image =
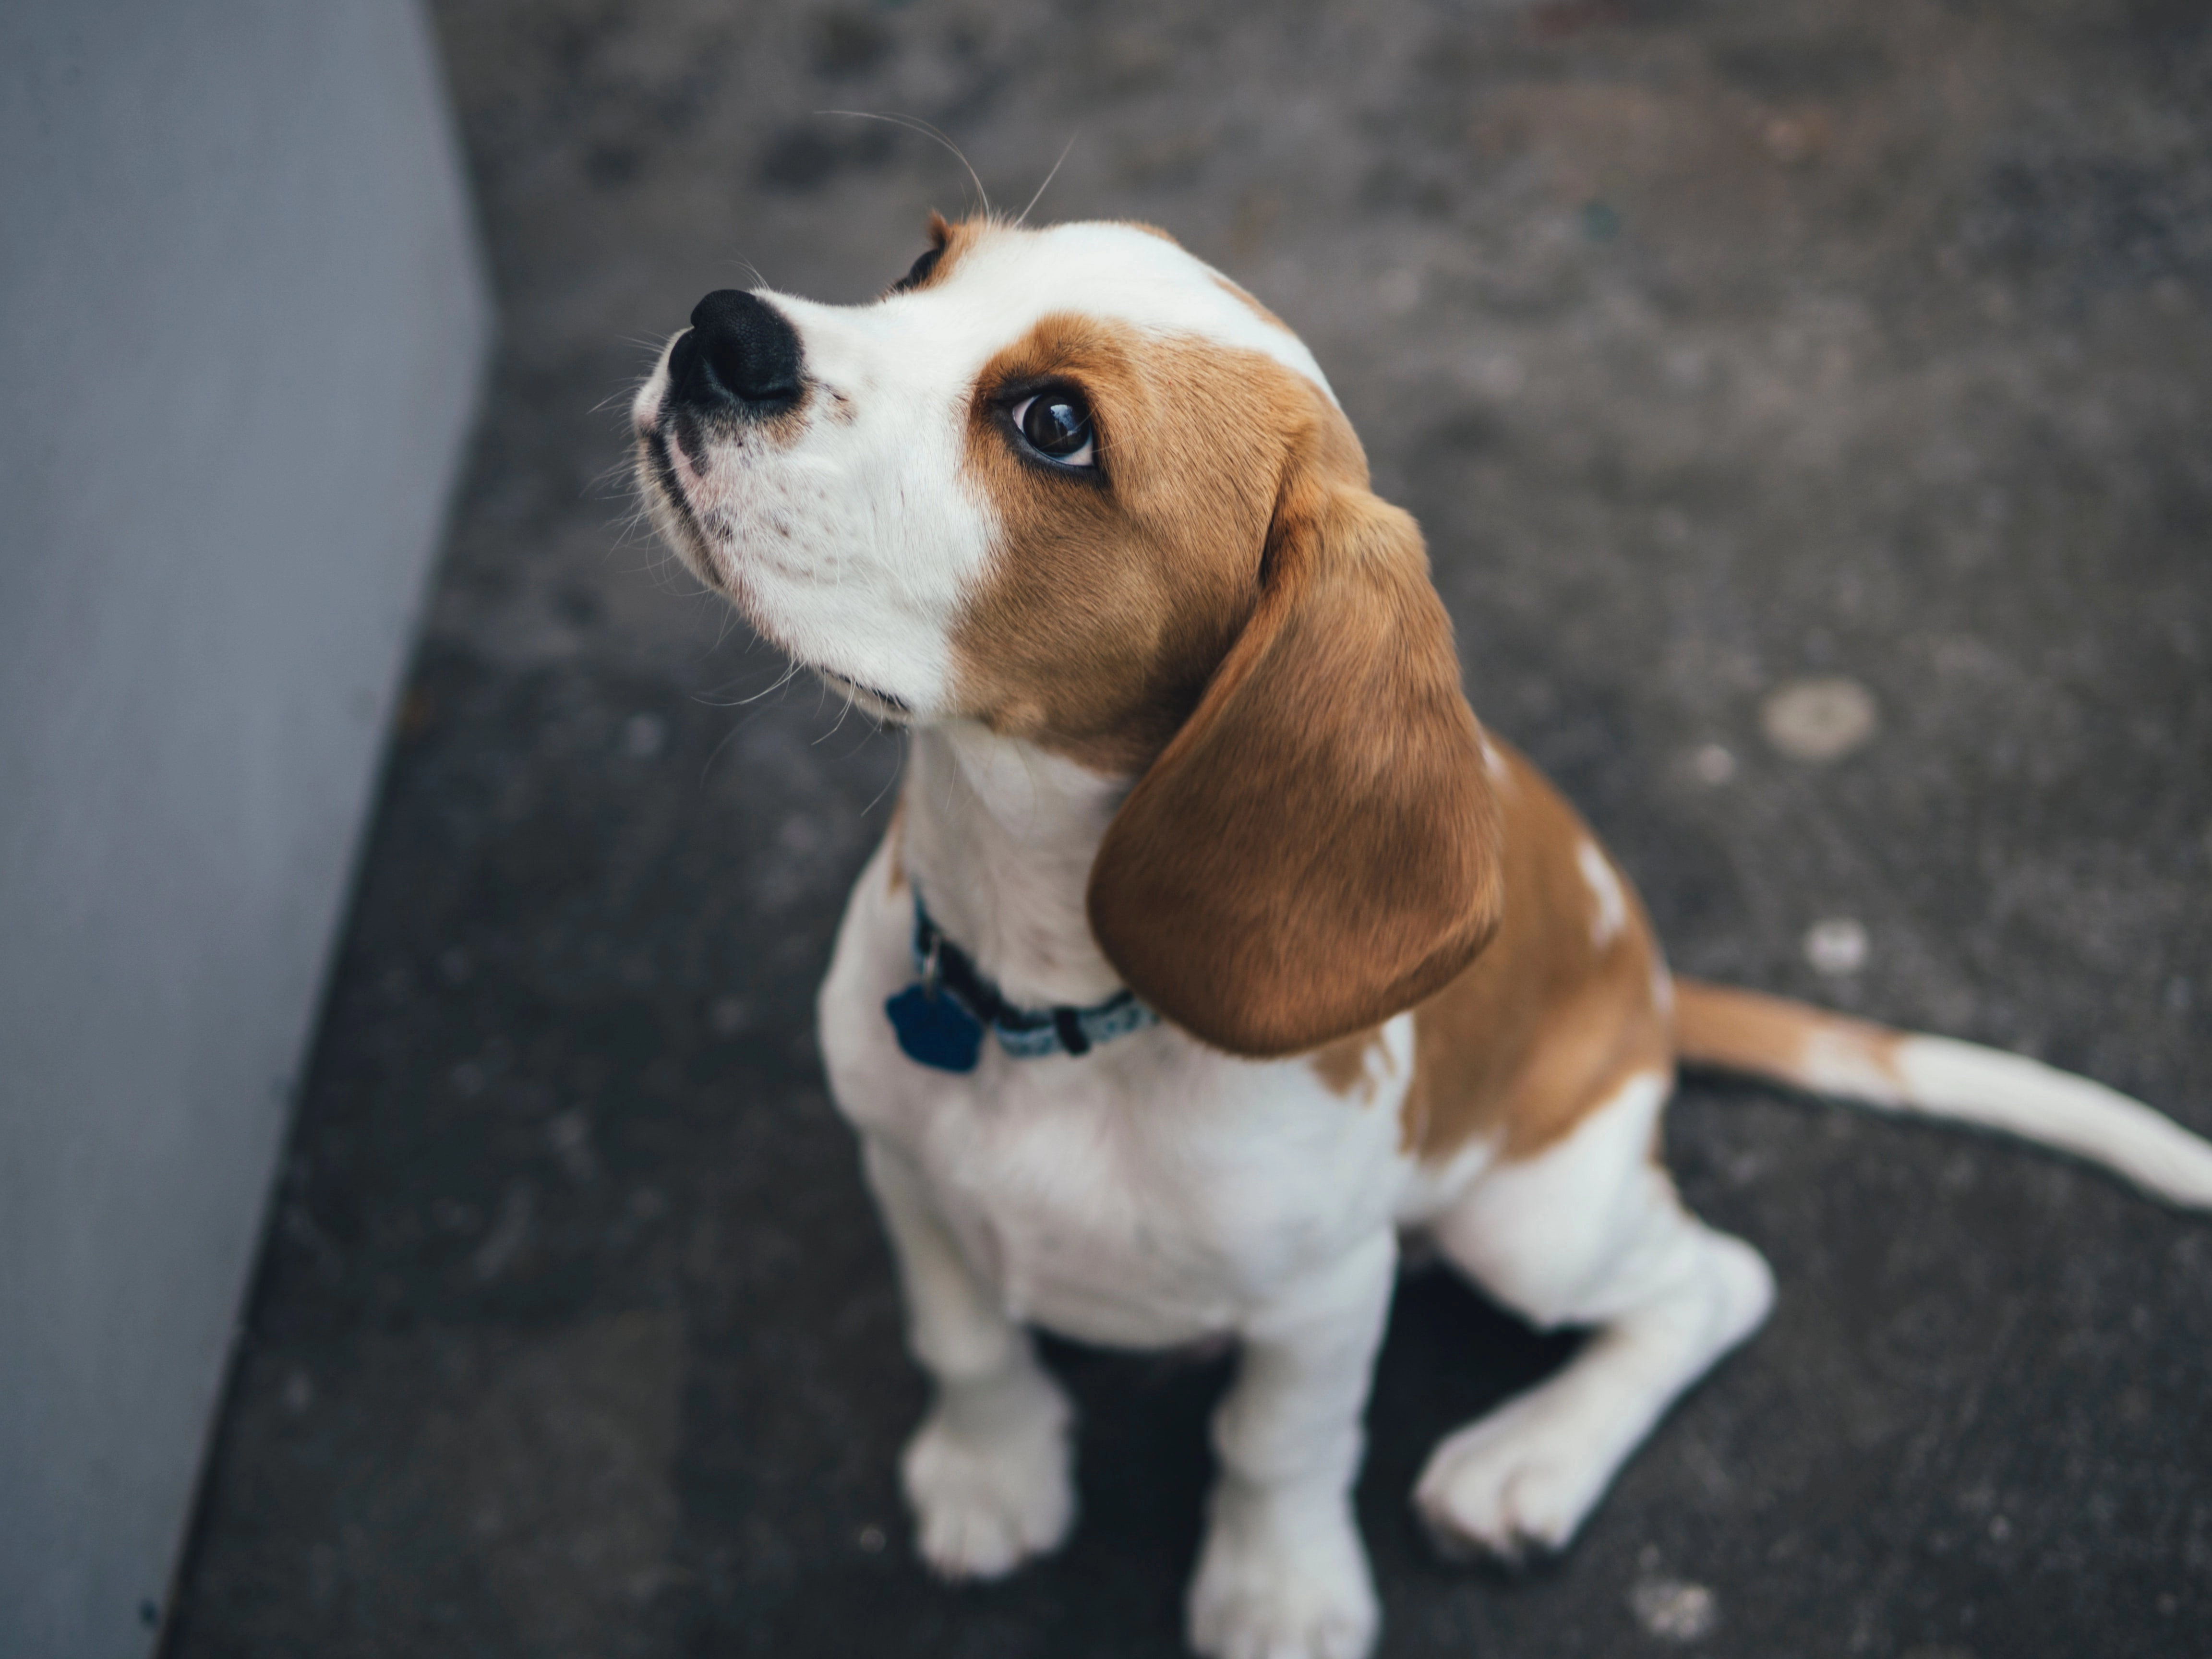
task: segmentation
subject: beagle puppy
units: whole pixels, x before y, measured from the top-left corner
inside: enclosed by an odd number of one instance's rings
[[[2212,1206],[2212,1147],[2137,1102],[2028,1060],[1936,1037],[1899,1034],[1754,994],[1671,980],[1638,897],[1583,823],[1528,761],[1477,723],[1415,522],[1371,493],[1362,448],[1306,347],[1250,295],[1146,226],[933,221],[914,269],[876,302],[836,307],[763,290],[708,295],[635,399],[637,476],[656,529],[754,628],[864,710],[911,733],[900,806],[848,900],[818,1009],[825,1067],[896,1252],[915,1356],[936,1386],[900,1466],[923,1558],[947,1578],[991,1578],[1062,1542],[1074,1519],[1067,1405],[1024,1328],[1133,1348],[1235,1338],[1242,1362],[1212,1426],[1219,1468],[1187,1613],[1191,1647],[1217,1659],[1359,1659],[1376,1641],[1378,1607],[1347,1496],[1362,1452],[1361,1413],[1405,1237],[1414,1235],[1534,1325],[1595,1328],[1564,1370],[1437,1445],[1413,1499],[1444,1549],[1511,1558],[1565,1545],[1672,1401],[1763,1321],[1773,1284],[1760,1255],[1686,1212],[1659,1158],[1659,1121],[1679,1060],[1734,1068],[1802,1090],[2002,1128],[2106,1165],[2177,1206]]]

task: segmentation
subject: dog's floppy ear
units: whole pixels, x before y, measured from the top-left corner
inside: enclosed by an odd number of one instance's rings
[[[1275,508],[1256,605],[1188,720],[1138,782],[1109,828],[1089,878],[1089,919],[1103,951],[1141,1000],[1202,1040],[1239,1055],[1276,1056],[1309,1049],[1391,1016],[1439,988],[1470,961],[1494,932],[1503,903],[1498,818],[1478,726],[1462,691],[1449,621],[1432,586],[1421,536],[1411,516],[1378,500],[1349,469],[1316,462],[1322,437],[1309,431],[1286,470]]]

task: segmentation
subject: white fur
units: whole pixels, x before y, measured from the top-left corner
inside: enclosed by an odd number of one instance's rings
[[[988,1040],[977,1070],[957,1077],[918,1066],[898,1050],[882,1005],[910,981],[911,891],[892,888],[886,850],[862,877],[849,903],[820,1008],[824,1050],[838,1102],[863,1132],[896,1144],[930,1181],[942,1221],[1000,1310],[1090,1340],[1138,1345],[1177,1344],[1228,1332],[1370,1237],[1389,1234],[1407,1169],[1396,1120],[1411,1066],[1382,1078],[1371,1101],[1348,1103],[1303,1061],[1249,1062],[1218,1054],[1165,1024],[1114,1040],[1081,1058],[1011,1059]],[[965,726],[918,731],[900,841],[906,872],[939,921],[1013,996],[1042,1001],[1097,995],[1098,980],[1115,984],[1081,918],[1084,881],[1106,818],[1091,775],[1046,764],[994,764],[959,756],[1045,757]],[[989,869],[988,897],[961,887],[960,876]],[[1089,809],[1096,817],[1087,836],[1071,830]]]
[[[1223,1472],[1190,1603],[1191,1640],[1204,1654],[1361,1656],[1372,1645],[1377,1612],[1347,1498],[1361,1448],[1358,1420],[1394,1280],[1397,1206],[1411,1184],[1397,1117],[1411,1070],[1411,1021],[1393,1021],[1358,1100],[1346,1100],[1302,1061],[1249,1062],[1215,1053],[1168,1025],[1127,1036],[1078,1059],[1012,1060],[988,1042],[975,1072],[957,1076],[921,1068],[899,1052],[882,1006],[910,980],[911,892],[893,884],[888,842],[855,885],[819,1006],[823,1049],[836,1098],[863,1134],[909,1298],[915,1355],[935,1377],[939,1401],[903,1462],[926,1557],[949,1575],[988,1575],[1057,1541],[1069,1510],[1058,1392],[1036,1367],[1018,1325],[1028,1321],[1093,1342],[1161,1346],[1234,1334],[1245,1347],[1239,1378],[1214,1424]],[[998,948],[975,946],[988,972],[1028,995],[1082,994],[1104,969],[1080,918],[1083,882],[1111,805],[1095,779],[969,727],[919,731],[899,844],[907,874],[941,919],[957,913]],[[988,896],[960,886],[988,867]],[[1018,1401],[1000,1435],[995,1402]]]
[[[2008,1133],[2108,1168],[2154,1197],[2183,1208],[2212,1209],[2212,1145],[2149,1106],[2100,1084],[2021,1056],[1955,1040],[1917,1034],[1901,1035],[1886,1050],[1846,1031],[1814,1030],[1778,1074],[1811,1091],[1893,1111],[1909,1112]]]
[[[1602,851],[1589,838],[1582,837],[1575,848],[1577,868],[1592,895],[1595,905],[1589,925],[1592,945],[1601,951],[1625,929],[1627,917],[1626,902],[1622,884]]]
[[[1681,1209],[1668,1176],[1648,1157],[1671,1079],[1651,1072],[1634,1076],[1563,1142],[1532,1159],[1494,1167],[1441,1218],[1434,1231],[1444,1254],[1502,1300],[1543,1327],[1584,1323],[1598,1328],[1571,1364],[1544,1384],[1450,1437],[1433,1453],[1415,1491],[1421,1514],[1442,1544],[1516,1559],[1530,1548],[1554,1550],[1567,1543],[1625,1461],[1675,1397],[1763,1320],[1772,1301],[1772,1279],[1761,1257],[1743,1242],[1712,1231]]]
[[[1817,1092],[1884,1107],[1899,1105],[1903,1097],[1897,1080],[1861,1042],[1828,1032],[1815,1031],[1808,1036],[1797,1063],[1808,1088]]]
[[[2153,1109],[2104,1085],[2025,1058],[1947,1038],[1915,1035],[1899,1041],[1892,1060],[1904,1083],[1904,1099],[1873,1103],[1898,1104],[1933,1115],[2003,1131],[2107,1165],[2168,1203],[2195,1208],[2212,1207],[2212,1146]]]
[[[923,715],[943,709],[950,681],[951,625],[989,559],[994,520],[962,483],[963,410],[945,370],[988,356],[978,339],[962,340],[952,319],[906,316],[886,307],[838,309],[776,295],[774,302],[800,330],[809,392],[795,435],[750,428],[712,440],[701,469],[670,446],[685,506],[708,544],[701,577],[733,594],[759,629],[802,662],[850,683],[886,690]],[[633,410],[641,431],[658,428],[669,382],[665,356]],[[698,556],[689,538],[678,531],[667,538],[680,552]]]

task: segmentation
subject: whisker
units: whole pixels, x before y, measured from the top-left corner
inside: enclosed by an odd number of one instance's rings
[[[934,139],[953,155],[966,170],[981,201],[985,216],[991,216],[993,210],[988,193],[972,164],[956,143],[940,130],[920,118],[902,115],[848,110],[818,110],[814,114],[880,120]]]
[[[749,721],[740,720],[734,723],[718,742],[702,763],[699,782],[702,787],[708,781],[713,765],[723,750],[744,730]]]
[[[842,692],[843,702],[836,720],[829,731],[817,736],[810,746],[817,746],[836,736],[855,706],[854,697],[850,692]]]
[[[760,702],[783,690],[802,672],[802,665],[794,660],[788,663],[783,672],[766,688],[760,692],[736,699],[734,702],[726,706],[745,707]]]
[[[863,809],[861,816],[865,817],[872,811],[902,779],[908,755],[909,741],[907,732],[902,728],[898,763],[891,770],[884,783]],[[878,732],[883,729],[879,724]]]
[[[1017,228],[1024,225],[1030,212],[1034,209],[1059,172],[1071,151],[1078,136],[1072,133],[1059,157],[1024,209],[1012,222]]]

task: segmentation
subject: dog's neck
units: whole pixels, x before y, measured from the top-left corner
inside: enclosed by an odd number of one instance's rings
[[[1001,738],[973,723],[952,722],[913,732],[900,839],[902,860],[939,927],[1011,1000],[1032,1006],[1093,1004],[1114,994],[1123,983],[1093,939],[1085,909],[1091,864],[1109,822],[1133,781],[1103,776],[1016,739]]]

